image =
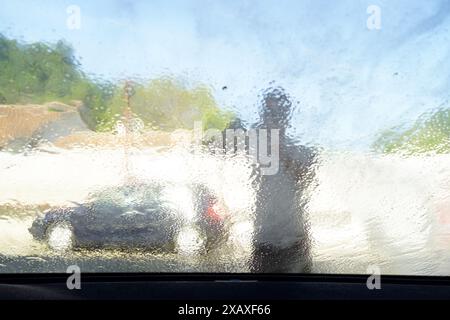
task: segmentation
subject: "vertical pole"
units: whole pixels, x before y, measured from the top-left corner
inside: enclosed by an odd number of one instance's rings
[[[130,136],[131,116],[132,113],[131,110],[130,100],[132,87],[130,82],[126,80],[124,89],[125,99],[126,105],[123,112],[123,117],[125,134],[124,141],[124,150],[125,180],[130,180],[129,154],[129,150],[131,142]]]

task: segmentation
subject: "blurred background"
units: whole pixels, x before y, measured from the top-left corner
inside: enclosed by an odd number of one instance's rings
[[[205,270],[248,271],[228,250],[221,258],[210,258],[198,265],[180,263],[180,257],[173,257],[169,266],[152,256],[95,253],[93,257],[58,255],[33,242],[27,230],[34,217],[48,207],[65,205],[71,201],[81,201],[95,188],[118,183],[126,175],[155,177],[159,174],[188,171],[191,178],[204,180],[231,202],[241,189],[242,198],[230,206],[251,219],[254,201],[247,161],[238,161],[225,170],[219,159],[212,159],[207,174],[198,170],[205,162],[204,158],[191,157],[184,149],[190,139],[195,121],[201,121],[204,129],[213,128],[223,130],[238,119],[247,127],[257,121],[263,90],[282,86],[296,107],[288,134],[300,144],[316,147],[320,152],[314,183],[308,193],[307,213],[313,245],[314,272],[365,273],[369,265],[377,265],[385,273],[450,275],[450,255],[447,250],[450,239],[450,107],[449,103],[450,85],[450,3],[445,0],[419,1],[324,1],[170,1],[48,1],[0,1],[0,272],[61,270],[69,259],[77,259],[91,270]],[[238,229],[237,239],[249,229]]]

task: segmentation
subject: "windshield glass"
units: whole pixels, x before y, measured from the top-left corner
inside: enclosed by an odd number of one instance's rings
[[[448,39],[450,4],[447,0],[417,1],[204,1],[103,1],[45,2],[0,0],[0,273],[33,272],[64,272],[73,264],[85,272],[136,272],[367,273],[422,275],[450,275],[450,120],[449,87],[450,43]]]

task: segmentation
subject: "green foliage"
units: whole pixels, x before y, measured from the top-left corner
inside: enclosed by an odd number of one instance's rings
[[[130,103],[131,111],[145,123],[149,127],[160,130],[173,130],[179,128],[192,129],[195,121],[202,121],[203,128],[211,128],[224,129],[230,121],[232,117],[231,113],[222,111],[217,105],[213,97],[207,87],[199,86],[192,88],[188,88],[180,82],[170,78],[160,78],[151,80],[145,83],[135,84],[132,85],[133,92],[130,98]],[[117,87],[116,92],[110,104],[110,119],[116,119],[121,116],[126,105],[125,91],[124,86]]]
[[[28,45],[23,45],[14,40],[9,40],[0,35],[0,95],[4,103],[40,103],[52,100],[58,100],[62,102],[66,102],[72,98],[72,87],[74,83],[78,83],[84,81],[83,75],[79,72],[72,48],[60,40],[56,45],[52,46],[42,43],[36,43]]]
[[[0,34],[0,103],[9,104],[42,103],[53,101],[58,101],[66,103],[76,100],[83,102],[82,118],[90,128],[100,131],[108,131],[114,128],[115,123],[123,113],[126,103],[123,84],[93,81],[82,72],[79,63],[75,58],[73,48],[67,43],[60,41],[53,45],[42,43],[22,44],[15,40],[10,40]],[[130,101],[132,111],[149,127],[162,130],[172,130],[178,128],[192,128],[195,121],[202,121],[205,128],[212,127],[222,129],[227,125],[232,117],[230,113],[224,112],[219,108],[207,87],[200,86],[190,89],[174,79],[162,78],[143,83],[133,84],[134,93]]]
[[[103,84],[97,84],[84,75],[80,69],[80,65],[75,58],[73,48],[67,43],[60,41],[53,45],[42,43],[22,44],[15,40],[10,40],[0,34],[0,103],[9,104],[43,103],[53,101],[68,103],[75,100],[82,101],[87,109],[84,119],[92,129],[96,129],[102,108],[107,108],[108,98]]]
[[[450,152],[450,109],[440,109],[422,115],[413,125],[407,128],[397,127],[383,132],[375,142],[372,147],[378,151],[385,153],[398,153],[411,154],[432,152],[439,153],[446,153]]]

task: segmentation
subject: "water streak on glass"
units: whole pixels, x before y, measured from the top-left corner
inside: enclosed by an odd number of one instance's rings
[[[450,50],[448,36],[450,7],[447,0],[382,2],[380,20],[374,20],[367,1],[269,1],[232,3],[225,1],[203,2],[197,0],[182,2],[79,1],[75,9],[67,10],[64,4],[0,0],[0,225],[0,273],[29,272],[65,272],[68,266],[77,264],[83,272],[245,272],[366,273],[375,265],[385,274],[450,275],[450,111],[449,98]]]

